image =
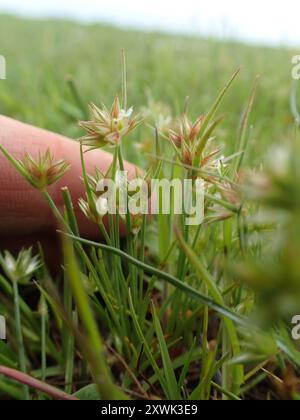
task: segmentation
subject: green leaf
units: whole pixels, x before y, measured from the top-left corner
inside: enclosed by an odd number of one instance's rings
[[[8,344],[7,344],[0,340],[0,364],[3,365],[8,366],[6,367],[16,368],[18,363],[17,362],[16,354],[9,348]]]
[[[234,73],[230,79],[217,98],[210,110],[206,116],[202,126],[201,129],[200,135],[202,136],[205,132],[211,121],[214,117],[225,95],[236,78],[240,72],[240,69],[237,69]]]
[[[249,138],[248,133],[248,127],[250,114],[252,110],[254,103],[255,98],[258,85],[259,77],[257,77],[254,83],[253,89],[252,89],[246,109],[242,120],[240,129],[239,138],[238,152],[242,152],[236,162],[235,171],[236,173],[239,170],[242,164],[244,156],[245,151],[247,146],[247,142]]]
[[[258,364],[263,362],[266,360],[265,356],[256,354],[254,353],[241,353],[241,354],[231,359],[230,362],[227,363],[230,365],[249,365]]]
[[[158,278],[164,280],[178,289],[184,292],[191,297],[204,305],[206,305],[213,310],[242,326],[250,326],[249,321],[238,314],[235,313],[206,296],[200,293],[199,291],[170,274],[155,268],[140,261],[132,257],[119,249],[99,243],[80,238],[70,234],[65,233],[65,235],[80,243],[98,248],[118,256],[139,268],[143,269],[147,273],[157,277]]]
[[[129,303],[131,314],[135,329],[139,339],[143,345],[144,346],[144,350],[149,361],[152,366],[153,369],[156,374],[159,381],[166,394],[167,394],[167,388],[164,377],[163,376],[157,364],[152,352],[144,335],[139,323],[133,304],[131,293],[130,289],[129,292]]]
[[[157,315],[153,303],[152,304],[152,313],[154,321],[155,328],[156,334],[159,344],[162,358],[164,373],[166,381],[166,384],[168,392],[168,396],[170,400],[181,400],[181,396],[179,391],[177,382],[175,374],[172,363],[162,329]]]
[[[185,360],[181,373],[178,384],[179,388],[181,388],[184,384],[184,382],[186,378],[191,364],[193,360],[194,353],[196,346],[196,337],[187,355],[185,355]]]
[[[198,166],[199,160],[201,157],[202,153],[206,146],[208,141],[216,128],[224,119],[224,116],[222,116],[218,118],[213,122],[211,124],[207,129],[206,131],[200,140],[196,150],[196,159],[195,166]]]
[[[72,242],[65,237],[63,245],[65,261],[66,272],[78,310],[82,322],[86,332],[87,344],[90,348],[90,358],[89,362],[92,373],[98,388],[99,393],[106,399],[127,399],[126,395],[121,392],[113,383],[109,369],[105,359],[103,342],[90,305],[89,299],[84,287],[81,275],[76,260],[73,248]]]
[[[83,401],[99,401],[102,399],[99,397],[99,393],[96,385],[95,384],[91,384],[81,389],[74,394],[74,396]]]
[[[177,231],[177,236],[179,240],[180,245],[185,252],[189,260],[191,265],[195,270],[200,279],[204,281],[211,295],[217,304],[224,307],[224,302],[222,294],[213,278],[207,269],[198,257],[194,251],[185,241],[181,234]],[[227,317],[224,319],[224,323],[228,332],[234,356],[240,355],[240,345],[237,332],[232,320]],[[243,381],[243,366],[237,366],[234,373],[235,381],[236,386],[239,387]]]

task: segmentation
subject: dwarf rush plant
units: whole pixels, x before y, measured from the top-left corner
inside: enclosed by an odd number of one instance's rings
[[[17,159],[0,144],[0,151],[31,186],[41,192],[57,220],[64,258],[62,271],[53,279],[46,265],[42,247],[22,251],[16,257],[8,252],[0,254],[0,312],[8,321],[8,341],[0,343],[0,397],[15,399],[106,399],[185,400],[300,399],[298,375],[300,367],[299,345],[291,339],[289,323],[299,307],[300,297],[299,232],[300,183],[298,135],[279,151],[272,150],[265,166],[246,168],[244,158],[252,138],[249,123],[258,81],[254,85],[242,118],[235,150],[229,155],[222,125],[227,119],[218,113],[223,100],[241,72],[235,71],[207,112],[195,109],[187,99],[180,115],[175,119],[169,106],[155,102],[149,93],[149,104],[136,113],[134,107],[128,108],[125,57],[122,52],[122,92],[116,95],[111,108],[91,104],[90,120],[78,123],[83,132],[77,143],[86,195],[75,203],[67,186],[61,189],[63,206],[54,201],[50,186],[63,179],[70,166],[67,160],[56,162],[50,150],[36,157],[25,154],[23,159]],[[179,215],[175,210],[175,203],[183,198],[171,187],[169,213],[162,212],[165,196],[161,190],[157,197],[158,214],[151,217],[141,212],[133,215],[128,210],[133,193],[125,194],[125,202],[116,201],[115,215],[108,212],[108,198],[98,187],[105,180],[113,181],[119,191],[125,166],[124,152],[135,146],[149,166],[135,172],[137,179],[149,186],[152,179],[190,181],[192,186],[190,201],[194,202],[198,178],[203,180],[204,221],[197,226],[185,224],[189,208]],[[105,175],[96,167],[94,173],[87,172],[86,155],[97,149],[109,149],[113,160]],[[93,224],[100,239],[92,241],[81,236],[76,211],[77,207]],[[83,105],[74,82],[70,86],[76,95],[78,108]],[[151,188],[147,199],[154,201]],[[78,109],[81,116],[87,114],[86,110]]]

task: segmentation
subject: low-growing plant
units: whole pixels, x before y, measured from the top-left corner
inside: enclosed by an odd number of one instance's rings
[[[63,287],[52,279],[45,265],[42,249],[37,257],[32,257],[31,251],[22,251],[16,259],[8,253],[1,255],[0,287],[2,292],[0,311],[8,319],[8,343],[0,342],[0,375],[0,392],[2,396],[18,399],[48,398],[73,399],[125,399],[130,398],[179,400],[296,398],[300,396],[297,380],[289,381],[299,373],[300,356],[289,332],[292,317],[299,306],[300,293],[299,284],[299,154],[294,144],[288,145],[285,150],[272,153],[269,165],[248,177],[242,166],[249,139],[249,117],[254,100],[257,82],[252,91],[242,120],[235,154],[225,157],[222,145],[227,139],[219,138],[219,126],[225,117],[217,114],[223,98],[240,72],[235,72],[209,110],[192,122],[189,117],[189,105],[187,100],[182,114],[175,122],[166,107],[152,105],[136,115],[127,105],[126,70],[123,56],[123,79],[121,100],[116,96],[111,109],[91,105],[91,121],[79,123],[85,133],[79,140],[86,197],[81,199],[79,204],[84,214],[97,225],[103,241],[93,242],[81,237],[68,187],[62,189],[64,211],[59,210],[47,188],[63,177],[68,168],[68,162],[54,162],[50,151],[36,160],[27,155],[18,161],[0,144],[0,150],[28,182],[43,194],[59,223],[64,253]],[[204,196],[205,218],[200,226],[186,226],[185,214],[176,215],[172,203],[170,214],[160,213],[150,219],[144,214],[132,216],[128,211],[124,217],[118,207],[115,215],[104,217],[99,213],[97,183],[105,177],[115,180],[124,168],[123,150],[127,147],[127,137],[143,124],[153,137],[153,147],[142,140],[138,145],[149,157],[150,167],[145,172],[144,179],[190,179],[194,186],[198,176],[204,180]],[[84,153],[105,147],[112,151],[113,159],[107,174],[87,174]],[[27,303],[23,287],[39,298]],[[126,241],[120,235],[120,225],[126,226]],[[49,385],[54,382],[62,384],[63,391]],[[164,198],[161,194],[158,199],[160,205]]]

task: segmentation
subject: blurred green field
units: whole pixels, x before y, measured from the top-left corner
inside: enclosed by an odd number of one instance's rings
[[[0,83],[0,112],[7,115],[74,137],[80,133],[75,123],[77,115],[72,96],[65,80],[65,75],[72,75],[76,81],[84,102],[111,103],[115,93],[121,89],[120,48],[127,50],[129,103],[138,108],[146,103],[146,91],[150,90],[153,98],[171,105],[175,115],[182,110],[184,98],[190,96],[191,110],[196,115],[205,112],[221,88],[235,69],[240,66],[242,70],[240,77],[226,98],[222,109],[228,113],[223,129],[223,138],[229,148],[233,147],[241,114],[253,82],[257,74],[261,75],[260,87],[251,120],[254,126],[253,136],[254,142],[251,163],[260,161],[267,145],[282,141],[289,133],[293,120],[289,105],[289,95],[291,87],[291,59],[293,52],[286,49],[242,45],[234,42],[223,42],[214,40],[121,30],[109,26],[97,25],[86,26],[75,23],[62,21],[36,21],[0,16],[0,54],[6,56],[8,79]],[[136,161],[136,156],[129,151],[126,155]]]
[[[119,236],[119,217],[109,216],[108,233],[95,210],[98,196],[97,180],[87,179],[88,201],[81,204],[87,216],[96,222],[106,238],[106,245],[73,238],[75,246],[64,241],[65,266],[57,285],[31,255],[31,250],[22,252],[16,260],[9,254],[0,254],[0,311],[8,321],[8,342],[1,345],[0,364],[27,372],[49,384],[59,384],[70,394],[80,389],[80,399],[136,398],[155,399],[249,399],[253,400],[300,399],[299,359],[299,342],[290,339],[291,319],[299,308],[300,200],[299,141],[270,154],[270,147],[297,135],[289,99],[292,86],[291,67],[292,50],[239,44],[234,42],[122,30],[102,25],[85,25],[60,21],[36,21],[0,16],[0,52],[7,60],[7,81],[0,80],[0,113],[76,138],[83,134],[76,123],[85,116],[88,102],[111,104],[116,93],[121,93],[121,48],[126,50],[128,85],[128,103],[138,110],[146,106],[150,94],[153,99],[169,106],[174,117],[182,112],[186,96],[190,97],[191,118],[206,113],[225,84],[239,66],[242,71],[222,103],[221,112],[227,113],[224,123],[216,128],[217,146],[226,145],[225,154],[243,150],[248,138],[248,124],[244,124],[243,136],[237,136],[240,122],[257,74],[261,76],[251,120],[252,129],[246,160],[251,168],[264,163],[265,169],[238,178],[241,157],[223,165],[218,153],[207,142],[215,128],[211,112],[202,123],[187,129],[185,119],[179,138],[178,161],[199,166],[205,172],[204,199],[205,221],[197,228],[185,224],[186,209],[180,217],[173,207],[169,214],[158,214],[149,224],[146,216],[126,217],[126,238],[127,252]],[[46,189],[59,165],[46,162],[32,164],[27,157],[22,166],[0,146],[1,151],[27,179],[40,190],[66,232],[79,234],[68,191],[64,189],[65,215],[61,213]],[[145,124],[120,146],[116,141],[110,178],[116,179],[116,168],[123,166],[123,148],[127,159],[143,165],[146,156],[133,143],[155,144],[153,131]],[[8,372],[0,366],[0,398],[25,399],[45,398],[37,385],[30,391],[4,379],[3,375],[18,380],[19,372]],[[182,170],[175,165],[155,166],[155,175],[166,179],[186,178],[195,182],[197,168]],[[114,113],[104,124],[109,135],[119,135],[120,128],[132,127],[132,120]],[[157,153],[172,158],[174,150],[157,143]],[[70,88],[70,75],[77,86],[80,100]],[[187,201],[185,186],[178,197]],[[108,137],[96,136],[97,143]],[[33,275],[37,283],[29,282]],[[220,323],[217,314],[225,318]]]

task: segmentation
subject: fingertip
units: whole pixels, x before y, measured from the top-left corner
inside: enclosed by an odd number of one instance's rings
[[[1,115],[0,120],[0,143],[15,157],[21,159],[26,151],[36,158],[39,153],[45,153],[49,148],[55,160],[65,159],[70,165],[70,169],[60,181],[49,189],[54,200],[60,208],[63,204],[61,193],[61,188],[67,186],[70,192],[74,206],[74,209],[82,235],[93,238],[98,237],[98,230],[97,226],[88,221],[81,211],[78,205],[79,198],[85,197],[85,190],[82,178],[82,170],[79,143],[63,136],[19,122]],[[0,228],[8,235],[52,232],[56,229],[57,223],[39,191],[33,190],[0,153]],[[95,150],[84,154],[87,173],[94,174],[96,168],[105,174],[112,163],[112,155],[104,151]],[[125,162],[125,168],[132,179],[136,174],[137,166]]]

